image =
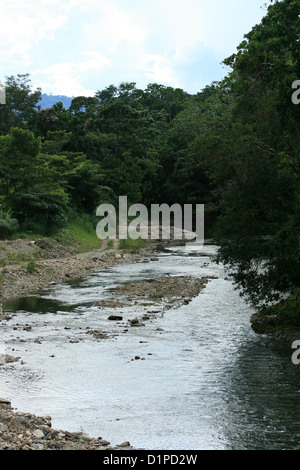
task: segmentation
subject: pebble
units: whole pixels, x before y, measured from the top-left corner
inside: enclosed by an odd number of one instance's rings
[[[100,439],[100,443],[102,446],[106,446],[110,445],[110,442],[105,440],[106,439]]]
[[[80,439],[83,441],[90,441],[93,439],[87,434],[83,433],[82,435],[81,433]]]
[[[35,438],[40,439],[45,437],[45,435],[43,431],[39,429],[38,429],[36,430],[31,434],[35,437]]]
[[[130,442],[128,441],[124,441],[124,442],[118,445],[118,447],[130,447]]]

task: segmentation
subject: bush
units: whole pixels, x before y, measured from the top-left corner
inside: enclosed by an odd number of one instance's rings
[[[26,268],[29,273],[35,272],[36,270],[36,264],[34,260],[29,260],[31,261],[28,261]]]
[[[1,211],[0,212],[0,239],[4,239],[11,238],[16,231],[18,230],[19,226],[18,221],[15,219],[11,217],[10,211],[5,212]]]

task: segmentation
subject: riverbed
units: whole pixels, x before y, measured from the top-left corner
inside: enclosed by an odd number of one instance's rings
[[[0,395],[10,400],[15,408],[39,415],[51,415],[53,427],[84,432],[96,437],[102,436],[113,444],[128,440],[136,449],[218,449],[290,449],[300,444],[300,404],[299,367],[291,362],[292,350],[273,339],[254,333],[249,322],[253,311],[226,277],[224,267],[213,262],[217,247],[207,244],[203,248],[183,247],[169,247],[158,253],[132,263],[126,263],[92,273],[84,278],[54,285],[26,298],[11,300],[4,305],[4,313],[12,318],[1,322],[1,352],[21,359],[0,367]],[[164,283],[166,278],[189,277],[206,280],[205,285],[190,298],[186,292],[158,298],[131,294],[126,296],[126,284],[160,280]]]

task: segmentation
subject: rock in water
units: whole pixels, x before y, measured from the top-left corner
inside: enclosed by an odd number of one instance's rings
[[[115,321],[119,321],[123,320],[123,317],[122,316],[114,315],[110,315],[108,318],[108,320]]]

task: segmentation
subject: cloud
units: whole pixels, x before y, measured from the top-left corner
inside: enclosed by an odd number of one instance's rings
[[[143,71],[145,75],[150,81],[162,84],[166,84],[175,88],[180,87],[180,82],[177,75],[174,67],[174,63],[172,63],[172,59],[166,55],[152,54],[145,54],[144,65]]]
[[[115,83],[130,75],[132,70],[145,84],[147,80],[190,89],[208,78],[208,84],[215,79],[205,69],[205,59],[209,67],[213,66],[216,81],[225,74],[221,64],[222,60],[234,52],[243,37],[263,14],[259,6],[262,0],[253,0],[255,7],[249,8],[249,0],[213,0],[209,2],[205,0],[161,0],[113,0],[87,0],[77,7],[83,14],[83,35],[88,44],[92,44],[111,58],[115,79],[110,81]],[[89,16],[89,11],[93,11],[93,18]]]
[[[48,0],[11,0],[0,4],[0,58],[3,72],[7,74],[30,73],[38,84],[44,88],[53,87],[52,93],[88,94],[111,84],[117,85],[122,81],[135,81],[140,88],[152,82],[183,88],[187,91],[194,92],[200,84],[204,86],[214,80],[221,79],[223,71],[221,61],[233,53],[245,34],[266,14],[260,7],[265,0],[210,0],[151,0]]]
[[[83,12],[87,12],[87,16],[83,20],[82,32],[86,41],[98,46],[102,47],[107,51],[111,52],[115,51],[122,42],[130,43],[135,45],[139,45],[143,43],[147,35],[147,31],[143,28],[141,18],[133,11],[125,11],[116,4],[118,3],[105,0],[100,0],[96,2],[93,0],[87,0],[80,8]],[[90,14],[93,10],[93,15]]]
[[[68,18],[65,8],[70,2],[66,0],[60,3],[58,0],[50,0],[48,1],[42,0],[38,2],[26,0],[25,1],[15,0],[11,0],[8,2],[1,2],[0,7],[0,19],[1,23],[0,34],[0,58],[7,60],[11,60],[17,63],[25,63],[28,65],[33,61],[29,54],[30,50],[46,38],[53,40],[56,31],[66,23]]]
[[[115,78],[114,83],[124,81],[136,81],[137,77],[143,80],[144,84],[147,82],[157,82],[167,84],[173,86],[179,86],[178,80],[172,67],[172,61],[168,51],[163,50],[160,45],[154,53],[148,50],[147,41],[154,32],[151,22],[149,23],[141,11],[136,6],[135,1],[131,2],[125,10],[126,5],[122,8],[123,3],[104,0],[97,1],[93,0],[88,0],[79,6],[83,15],[82,22],[82,33],[85,39],[86,44],[92,45],[105,53],[111,59],[112,69],[115,73]],[[91,18],[89,14],[93,8],[93,17]]]
[[[85,52],[86,59],[75,63],[70,62],[58,63],[41,70],[37,70],[33,72],[33,76],[45,77],[45,79],[41,78],[36,80],[36,85],[46,92],[52,91],[53,94],[60,94],[70,96],[94,96],[95,90],[88,89],[81,83],[84,81],[84,77],[91,72],[98,72],[111,65],[110,59],[95,51]]]

